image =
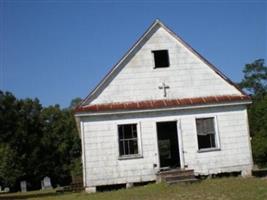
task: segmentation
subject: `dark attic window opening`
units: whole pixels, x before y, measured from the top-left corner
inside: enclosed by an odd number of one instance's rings
[[[169,67],[169,57],[168,50],[155,50],[157,51],[152,51],[153,55],[154,53],[154,58],[155,68],[164,68]]]

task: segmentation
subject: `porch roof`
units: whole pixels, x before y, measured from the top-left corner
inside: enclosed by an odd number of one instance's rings
[[[128,102],[120,102],[101,104],[95,104],[83,106],[78,106],[75,110],[76,113],[83,112],[99,112],[106,111],[129,110],[140,110],[149,109],[168,108],[175,107],[188,106],[197,105],[214,104],[225,103],[236,102],[249,101],[252,99],[248,96],[244,95],[224,95],[220,96],[216,96],[198,97],[191,98],[171,99],[149,100],[144,101]]]

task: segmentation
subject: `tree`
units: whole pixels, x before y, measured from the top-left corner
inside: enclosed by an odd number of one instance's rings
[[[69,109],[74,110],[82,101],[83,100],[79,97],[72,99],[70,104]]]
[[[67,110],[61,110],[59,106],[55,105],[44,109],[41,115],[42,116],[42,120],[45,124],[43,128],[44,135],[42,139],[42,152],[44,152],[42,156],[42,161],[39,166],[42,172],[41,174],[50,176],[57,184],[68,184],[71,180],[71,164],[75,159],[80,157],[80,141],[76,127],[75,120],[73,116],[71,111]]]
[[[74,177],[82,176],[82,170],[81,151],[81,142],[79,137],[78,136],[77,128],[76,131],[74,139],[74,144],[72,147],[71,154],[73,158],[70,165],[70,171],[71,175],[74,179]],[[71,123],[76,129],[76,122],[73,116],[74,116],[74,110],[82,101],[83,100],[79,97],[72,99],[70,104],[69,108],[65,110],[65,111],[70,115]]]
[[[0,143],[5,143],[9,141],[13,138],[14,134],[16,131],[16,123],[18,120],[19,116],[18,112],[19,104],[17,100],[10,92],[6,92],[0,91]]]
[[[23,173],[22,170],[22,166],[19,166],[17,162],[13,162],[18,159],[18,156],[15,150],[11,149],[9,145],[1,143],[0,146],[0,185],[5,186],[11,187],[15,185],[17,181],[17,180],[21,175]]]
[[[249,111],[249,115],[250,129],[252,137],[252,144],[253,156],[255,163],[259,165],[261,167],[267,167],[267,95],[266,95],[261,99],[255,99],[252,105],[250,106]]]
[[[264,59],[259,59],[254,61],[254,62],[250,64],[246,64],[244,70],[244,77],[240,84],[241,88],[248,92],[252,95],[253,102],[250,106],[248,110],[249,121],[250,127],[250,131],[252,138],[252,144],[253,156],[255,163],[262,167],[267,166],[267,68],[264,64]]]
[[[260,167],[266,167],[267,165],[267,139],[266,132],[262,131],[261,131],[254,135],[254,136],[252,140],[252,147],[254,162]]]
[[[267,96],[266,94],[263,98],[259,99],[254,99],[252,104],[249,108],[248,112],[249,116],[250,130],[252,136],[254,136],[256,134],[265,130],[266,135],[267,137]]]
[[[243,69],[244,77],[240,84],[239,84],[241,88],[245,89],[247,91],[255,97],[262,97],[267,94],[267,67],[265,66],[264,65],[264,59],[259,59],[250,64],[246,64],[244,70]]]
[[[50,176],[55,186],[57,184],[66,185],[70,183],[73,169],[79,169],[77,164],[73,165],[80,159],[81,150],[80,141],[76,127],[76,123],[73,114],[72,110],[66,109],[60,109],[59,105],[51,106],[43,108],[38,99],[17,99],[14,95],[9,92],[0,91],[0,179],[1,186],[9,186],[13,190],[18,190],[20,180],[26,180],[28,184],[28,189],[36,189],[40,188],[40,181],[45,176]]]

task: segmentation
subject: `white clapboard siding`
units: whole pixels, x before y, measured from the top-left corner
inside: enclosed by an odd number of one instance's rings
[[[230,106],[226,107],[221,107],[181,110],[180,111],[150,112],[136,114],[132,114],[105,116],[93,116],[81,118],[82,128],[82,133],[85,157],[83,165],[85,169],[85,187],[132,182],[150,181],[156,179],[156,173],[159,169],[159,165],[157,141],[156,122],[172,120],[176,120],[180,122],[180,135],[182,139],[184,156],[184,163],[188,169],[194,169],[195,173],[204,175],[225,172],[250,170],[252,166],[247,121],[246,106]],[[138,123],[141,139],[142,157],[133,159],[123,160],[119,160],[117,125],[123,123]],[[220,141],[220,151],[203,152],[198,153],[197,137],[195,123],[195,117],[213,116],[216,117],[218,128],[218,134]],[[158,165],[155,168],[154,164]]]
[[[162,27],[160,27],[143,46],[122,69],[104,89],[91,103],[92,104],[133,101],[163,99],[163,91],[158,88],[163,82],[171,87],[167,91],[169,99],[193,97],[198,97],[220,95],[240,95],[240,91],[220,77],[219,75],[181,43]],[[170,67],[166,68],[160,68],[154,69],[154,60],[152,52],[154,50],[159,50],[162,49],[167,49],[169,52]]]

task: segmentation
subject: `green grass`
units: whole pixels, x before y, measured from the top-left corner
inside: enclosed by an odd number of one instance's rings
[[[16,193],[4,195],[0,195],[0,199],[23,199],[38,200],[36,199],[45,200],[101,200],[120,200],[124,199],[129,200],[161,200],[165,199],[172,200],[221,200],[267,200],[267,179],[251,178],[243,178],[239,177],[237,178],[221,178],[205,180],[199,183],[187,184],[178,184],[169,186],[165,184],[150,184],[145,186],[135,187],[131,189],[123,189],[115,191],[91,194],[87,194],[83,192],[79,193],[72,193],[56,194],[55,191],[48,191],[42,192],[40,191],[24,193]]]

